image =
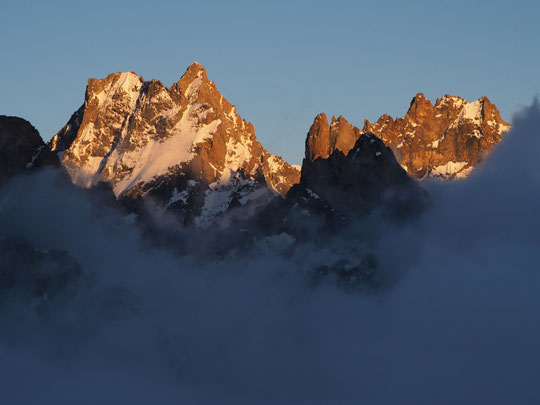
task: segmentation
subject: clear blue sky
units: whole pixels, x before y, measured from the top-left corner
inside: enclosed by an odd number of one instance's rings
[[[134,71],[148,79],[156,77],[169,86],[180,77],[191,62],[198,61],[205,66],[211,79],[245,119],[254,123],[258,138],[270,152],[279,154],[293,163],[300,163],[303,153],[305,136],[316,114],[323,111],[331,115],[342,115],[360,127],[365,117],[372,121],[384,113],[401,117],[406,111],[411,98],[420,91],[433,101],[446,93],[461,96],[470,101],[486,95],[497,105],[506,119],[540,92],[540,2],[534,0],[492,1],[267,1],[104,1],[23,1],[3,0],[0,33],[2,56],[0,63],[0,114],[17,115],[30,120],[46,140],[65,124],[71,115],[82,103],[88,77],[103,77],[112,72]]]

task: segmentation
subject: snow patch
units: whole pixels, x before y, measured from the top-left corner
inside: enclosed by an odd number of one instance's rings
[[[99,106],[101,108],[111,103],[113,96],[121,90],[125,92],[129,98],[131,103],[137,99],[142,85],[141,81],[135,73],[131,72],[122,72],[115,81],[114,79],[109,86],[105,88],[99,93],[94,95],[98,100]]]
[[[45,147],[45,145],[41,145],[43,146],[39,146],[34,152],[30,162],[28,164],[27,162],[26,168],[28,169],[33,167],[35,161]]]
[[[252,156],[250,148],[252,145],[252,140],[243,138],[243,142],[240,142],[232,138],[229,138],[226,145],[226,149],[225,164],[226,168],[234,170],[238,170],[241,166],[250,160]]]
[[[467,102],[466,101],[459,97],[447,95],[443,96],[441,100],[441,104],[451,104],[456,108],[462,107],[462,105]]]
[[[236,128],[238,120],[238,116],[236,111],[236,107],[234,106],[232,106],[232,107],[229,113],[228,112],[228,117],[230,118],[233,123],[233,124]]]
[[[465,103],[458,116],[450,126],[450,128],[457,127],[462,121],[467,120],[471,121],[476,125],[480,125],[482,117],[482,104],[480,100],[478,100],[472,103]]]
[[[242,206],[252,202],[256,207],[260,201],[268,201],[267,194],[271,192],[264,186],[257,186],[255,182],[249,179],[244,179],[240,172],[236,172],[227,185],[217,182],[210,184],[210,189],[205,192],[205,202],[200,216],[195,219],[197,226],[204,228],[208,227],[217,216],[225,212],[230,206],[234,197]]]
[[[446,164],[435,167],[431,169],[430,175],[431,177],[452,178],[463,178],[467,176],[473,168],[465,168],[469,164],[466,162],[455,162],[451,161]]]
[[[168,207],[175,203],[179,201],[181,201],[185,204],[186,203],[189,196],[189,189],[185,189],[180,192],[175,188],[172,195],[167,204],[167,208]]]
[[[202,71],[199,71],[196,78],[189,85],[185,92],[185,95],[189,103],[194,103],[198,97],[200,91],[200,87],[202,83]]]

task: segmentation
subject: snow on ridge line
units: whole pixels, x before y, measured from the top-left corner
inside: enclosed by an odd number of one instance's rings
[[[192,102],[194,99],[198,97],[200,89],[200,87],[202,83],[202,73],[203,72],[199,71],[196,78],[190,83],[184,93],[188,102]]]
[[[481,114],[483,106],[480,99],[470,103],[466,103],[460,113],[459,118],[462,119],[468,119],[473,121],[478,124],[480,124]]]
[[[118,78],[112,81],[108,86],[98,93],[94,93],[93,96],[97,98],[99,106],[103,106],[120,90],[124,91],[129,97],[131,102],[139,97],[140,91],[142,87],[141,79],[133,72],[119,72]]]

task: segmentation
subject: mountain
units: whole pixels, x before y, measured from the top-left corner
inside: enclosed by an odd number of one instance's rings
[[[342,117],[335,119],[333,116],[329,125],[325,114],[318,114],[310,130],[308,141],[311,153],[310,160],[319,157],[327,158],[335,149],[347,153],[353,148],[356,141],[362,134],[373,133],[392,149],[397,160],[410,175],[418,179],[433,177],[449,179],[466,177],[470,172],[490,151],[502,138],[503,134],[510,129],[510,125],[502,119],[498,110],[485,96],[470,104],[460,97],[446,95],[433,104],[419,92],[412,100],[409,109],[404,117],[395,119],[386,114],[382,116],[373,124],[366,120],[362,129],[353,126]]]
[[[346,154],[336,147],[329,156],[312,158],[315,154],[312,147],[309,135],[306,141],[306,156],[303,162],[300,182],[289,191],[287,198],[299,193],[305,198],[318,198],[323,200],[341,216],[356,218],[361,217],[377,209],[384,211],[398,217],[405,217],[412,213],[421,212],[427,205],[427,195],[414,179],[412,179],[397,161],[390,147],[386,146],[382,140],[370,133],[366,133],[359,136],[354,145]],[[353,129],[347,126],[344,133],[354,134]]]
[[[345,153],[335,146],[339,144],[340,137],[329,136],[331,153],[319,156],[318,151],[325,137],[314,139],[311,130],[306,140],[306,149],[302,167],[300,182],[292,187],[286,197],[299,206],[307,204],[311,206],[323,206],[330,207],[333,214],[343,218],[360,218],[376,210],[401,218],[420,212],[427,207],[427,194],[407,173],[397,161],[392,151],[381,139],[370,133],[359,135],[352,148]],[[344,134],[352,139],[357,130],[342,120],[337,120],[337,125],[341,125]],[[313,125],[324,124],[324,117]]]
[[[285,195],[292,185],[300,180],[299,170],[264,149],[255,136],[254,127],[239,116],[235,107],[222,96],[201,65],[194,62],[187,70],[180,80],[167,89],[159,80],[146,81],[132,72],[111,74],[104,79],[89,79],[84,102],[67,123],[50,141],[51,150],[58,153],[74,184],[88,188],[104,182],[110,185],[118,199],[126,201],[144,201],[153,205],[156,211],[173,213],[183,223],[205,226],[218,219],[222,213],[231,211],[240,206],[254,208],[263,205],[277,195]]]
[[[52,153],[44,142],[36,129],[27,121],[22,118],[0,115],[0,184],[9,178],[17,174],[41,168],[48,165],[53,166],[61,166],[56,154]]]
[[[352,148],[346,153],[335,147],[335,139],[328,136],[325,117],[320,115],[307,135],[305,154],[302,165],[300,182],[291,187],[285,199],[276,199],[270,204],[264,207],[254,222],[259,234],[292,235],[298,240],[310,240],[328,246],[334,235],[341,235],[348,226],[356,237],[369,237],[369,233],[364,232],[357,222],[373,214],[381,215],[395,224],[418,216],[429,207],[430,201],[427,192],[403,168],[397,161],[390,147],[386,146],[381,140],[371,133],[359,135]],[[331,149],[330,153],[321,154],[322,148]],[[359,132],[348,125],[351,134]],[[342,244],[342,239],[338,236],[337,244]],[[314,133],[322,136],[314,138]]]

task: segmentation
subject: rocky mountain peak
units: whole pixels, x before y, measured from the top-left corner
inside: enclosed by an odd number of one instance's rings
[[[300,209],[300,215],[304,212],[308,215],[313,209],[316,213],[325,212],[331,217],[339,218],[358,218],[369,214],[376,208],[402,219],[413,213],[420,213],[427,205],[427,195],[397,162],[391,149],[381,139],[370,133],[360,135],[346,153],[337,148],[326,158],[320,157],[314,160],[304,159],[300,182],[292,187],[287,196],[289,204]]]
[[[360,135],[359,129],[354,126],[347,121],[342,115],[337,119],[332,121],[330,128],[331,138],[331,149],[330,154],[337,150],[350,150]]]
[[[310,128],[306,139],[305,154],[306,159],[310,160],[314,160],[319,157],[327,158],[330,148],[330,127],[328,123],[328,119],[325,113],[320,113],[315,118],[313,123]]]
[[[172,90],[178,92],[187,102],[195,103],[199,101],[204,102],[210,101],[214,98],[216,93],[219,94],[215,84],[208,79],[207,73],[204,67],[196,62],[190,65],[180,79],[170,87]]]
[[[466,103],[466,100],[460,97],[449,95],[451,94],[446,94],[442,97],[437,99],[435,105],[436,107],[440,107],[441,105],[445,105],[451,107],[455,107],[459,108],[461,106],[465,103]]]
[[[418,93],[411,101],[409,109],[406,113],[405,118],[413,122],[418,123],[423,123],[429,120],[434,116],[435,108],[430,101],[422,93]]]
[[[158,80],[144,81],[133,72],[112,74],[103,79],[89,79],[84,104],[50,142],[54,151],[58,152],[74,183],[83,187],[92,187],[101,182],[109,183],[118,198],[136,200],[142,198],[152,198],[159,211],[175,211],[183,221],[202,223],[228,210],[232,203],[243,205],[255,200],[259,203],[277,193],[284,195],[299,178],[298,170],[265,150],[255,136],[254,127],[239,116],[235,107],[223,97],[200,64],[193,63],[181,78],[168,89]]]
[[[326,114],[320,113],[315,119],[308,133],[306,141],[306,158],[311,161],[320,158],[326,159],[336,150],[347,151],[352,147],[360,134],[360,130],[349,123],[342,115],[337,118],[332,117],[329,125]]]
[[[202,77],[204,81],[205,80],[208,81],[207,73],[206,70],[203,65],[195,61],[186,69],[186,71],[182,77],[190,78],[190,76],[193,80],[195,77]]]
[[[372,124],[366,119],[364,119],[364,125],[362,131],[367,133],[368,132],[372,132],[371,130]]]
[[[391,148],[397,160],[410,175],[421,180],[426,177],[453,178],[466,177],[476,164],[480,162],[501,139],[503,135],[510,127],[501,117],[497,108],[485,96],[471,103],[459,97],[446,94],[433,105],[422,93],[418,93],[411,101],[409,109],[403,118],[394,119],[385,113],[373,125],[365,119],[362,131],[343,120],[333,120],[330,129],[326,129],[325,122],[318,116],[311,128],[306,143],[306,157],[312,161],[318,157],[327,158],[335,150],[339,150],[346,154],[350,151],[361,134],[372,133],[381,139]]]
[[[111,96],[118,92],[122,91],[126,93],[130,93],[139,89],[144,82],[135,72],[118,72],[116,73],[111,73],[104,79],[89,78],[87,88],[88,98],[92,98],[91,95],[99,95],[105,92],[105,96],[111,92]]]

